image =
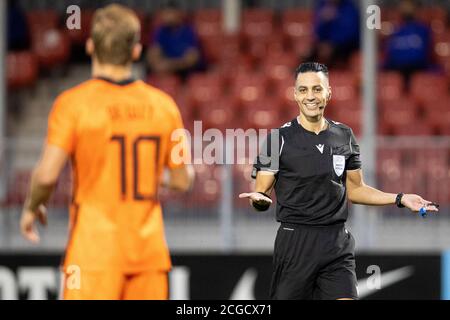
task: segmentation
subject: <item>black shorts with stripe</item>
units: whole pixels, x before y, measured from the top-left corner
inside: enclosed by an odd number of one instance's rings
[[[349,233],[344,224],[339,224],[328,226],[312,226],[282,223],[277,233],[274,250],[272,280],[270,294],[271,299],[289,300],[293,299],[320,300],[333,300],[341,298],[348,298],[357,299],[355,264],[355,257],[354,253],[355,243],[353,236]]]

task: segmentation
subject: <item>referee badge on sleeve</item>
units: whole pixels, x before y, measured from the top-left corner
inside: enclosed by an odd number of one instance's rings
[[[335,172],[337,176],[341,176],[343,174],[345,167],[345,156],[341,155],[333,155],[333,167]]]

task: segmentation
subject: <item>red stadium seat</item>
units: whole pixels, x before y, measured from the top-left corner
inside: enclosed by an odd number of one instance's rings
[[[330,73],[329,81],[332,91],[332,99],[336,101],[339,100],[345,101],[355,99],[358,94],[358,85],[357,80],[355,76],[352,72],[346,71],[341,71],[339,72]]]
[[[379,105],[378,121],[384,123],[382,124],[390,129],[388,130],[394,130],[394,127],[403,126],[407,126],[416,123],[418,119],[418,110],[419,112],[418,104],[413,100],[406,97],[398,100],[389,100],[381,101]]]
[[[447,123],[443,125],[439,125],[436,130],[437,130],[437,132],[441,135],[446,136],[450,136],[450,127],[447,121]]]
[[[359,79],[361,78],[362,66],[362,55],[360,51],[357,51],[353,53],[350,59],[350,71]]]
[[[21,170],[13,173],[12,179],[9,181],[8,190],[6,198],[6,204],[12,206],[17,205],[22,206],[25,200],[28,191],[31,175],[31,170]]]
[[[216,128],[223,131],[229,128],[233,128],[238,125],[235,121],[234,122],[237,108],[235,101],[232,99],[223,97],[213,101],[204,102],[198,105],[198,119],[203,121],[203,128],[206,129],[212,128]]]
[[[194,167],[196,179],[195,180],[191,196],[192,202],[201,207],[217,207],[219,203],[221,192],[222,171],[220,166],[211,165],[203,164],[199,165],[195,164]]]
[[[396,27],[400,24],[401,20],[401,15],[398,9],[396,8],[390,8],[384,7],[382,8],[381,9],[381,28],[380,33],[379,33],[382,40],[389,36],[394,32]]]
[[[426,123],[422,121],[416,121],[414,122],[397,124],[392,126],[392,128],[394,135],[417,136],[426,136],[433,135],[434,131],[432,127]]]
[[[28,26],[30,30],[35,32],[39,30],[54,29],[59,28],[60,19],[58,13],[54,10],[48,9],[50,10],[41,10],[31,11],[26,14]]]
[[[32,44],[33,50],[37,57],[39,61],[40,66],[44,68],[48,69],[55,66],[61,65],[68,61],[70,57],[70,53],[71,45],[70,40],[66,32],[56,29],[46,29],[44,30],[40,30],[37,32],[33,32],[33,42]]]
[[[402,170],[401,158],[401,151],[397,149],[393,148],[379,148],[377,151],[377,162],[376,160],[377,168],[377,174],[380,187],[384,190],[394,181],[398,181],[400,178]]]
[[[446,10],[442,7],[434,7],[432,6],[428,7],[424,7],[417,11],[417,18],[426,24],[429,25],[434,35],[442,34],[445,33],[446,29],[447,14]]]
[[[349,62],[349,69],[353,74],[357,83],[361,83],[363,75],[362,74],[362,70],[364,62],[362,53],[359,51],[355,51],[351,56]],[[382,61],[384,60],[384,56],[383,58],[384,52],[380,50],[377,54],[377,61],[381,62]]]
[[[292,51],[296,53],[299,57],[305,57],[309,55],[314,44],[314,37],[310,34],[305,34],[307,35],[303,35],[291,38],[291,47]]]
[[[390,124],[383,121],[383,119],[379,117],[377,120],[377,134],[382,135],[390,136],[393,135],[392,128]]]
[[[448,193],[448,182],[450,177],[449,164],[449,158],[448,149],[440,147],[441,148],[433,147],[426,147],[421,149],[419,154],[426,153],[426,157],[420,156],[416,156],[416,163],[417,167],[424,175],[424,182],[426,185],[426,192],[424,195],[427,199],[431,199],[439,203],[446,202]]]
[[[148,35],[149,25],[149,18],[146,12],[140,9],[134,9],[134,11],[136,15],[139,20],[141,27],[141,37],[140,41],[144,46],[148,44],[148,40],[149,34]]]
[[[293,39],[303,36],[313,34],[313,14],[311,10],[307,9],[288,9],[283,12],[281,16],[282,26],[283,32],[286,37]]]
[[[207,62],[211,64],[215,63],[220,59],[221,51],[219,47],[221,42],[222,38],[221,36],[209,36],[211,37],[206,37],[202,39],[201,38],[201,43],[202,51]]]
[[[278,53],[274,53],[266,57],[262,62],[262,68],[266,75],[267,74],[270,80],[276,85],[278,81],[282,81],[288,78],[292,83],[294,80],[294,71],[297,66],[299,62],[297,55],[291,52],[280,52]]]
[[[222,35],[222,14],[221,10],[215,9],[199,9],[193,13],[193,24],[197,33],[202,40],[206,38],[214,37]]]
[[[300,57],[304,57],[310,54],[314,42],[313,21],[313,12],[309,9],[287,9],[282,13],[281,20],[281,27],[284,35],[293,51]]]
[[[444,7],[434,6],[428,6],[430,7],[425,7],[419,8],[421,9],[417,11],[417,17],[424,22],[428,22],[428,23],[434,20],[437,20],[446,21],[447,17],[447,12]]]
[[[179,78],[175,75],[166,74],[164,75],[151,75],[147,78],[147,82],[151,85],[162,90],[172,96],[175,96],[179,94],[181,89],[181,82]]]
[[[228,60],[226,59],[222,60],[219,64],[216,65],[216,71],[222,74],[225,78],[227,82],[232,84],[235,78],[242,74],[250,74],[254,72],[254,60],[250,56],[241,54],[240,55]]]
[[[403,121],[400,118],[399,120],[400,116],[405,116],[405,114],[397,114],[398,111],[403,112],[410,112],[415,118],[419,111],[419,104],[413,99],[409,96],[404,96],[400,98],[395,100],[386,100],[380,101],[378,109],[380,113],[387,112],[387,113],[391,112],[391,117],[390,117],[392,121],[397,120]],[[404,121],[405,123],[411,119],[408,117]]]
[[[259,73],[238,73],[231,83],[231,93],[234,98],[238,101],[243,102],[255,101],[265,96],[268,88],[268,79],[265,74]]]
[[[275,97],[269,97],[265,96],[253,101],[246,101],[242,103],[241,112],[242,117],[239,117],[239,121],[245,129],[251,128],[258,129],[268,129],[277,128],[281,126],[284,122],[283,115],[283,106],[280,100]]]
[[[286,106],[291,106],[295,107],[296,103],[294,97],[294,87],[295,83],[294,76],[290,77],[292,78],[286,78],[279,81],[275,84],[275,90],[276,94],[281,101],[283,101]]]
[[[437,131],[441,134],[445,135],[449,135],[449,130],[445,129],[450,127],[450,109],[448,106],[448,99],[444,100],[440,100],[435,102],[430,102],[429,104],[425,104],[425,118],[428,124]]]
[[[444,33],[442,34],[436,35],[434,41],[434,53],[438,61],[444,65],[445,61],[450,61],[450,37],[449,33]]]
[[[333,111],[332,111],[334,118],[330,119],[332,120],[343,123],[351,128],[356,136],[358,136],[362,133],[361,128],[362,130],[362,109],[360,103],[360,98],[350,100],[346,101],[334,101],[329,105],[330,109],[333,108]]]
[[[253,37],[259,37],[268,35],[272,34],[274,26],[274,12],[269,9],[244,9],[242,16],[242,31],[245,36],[250,38]]]
[[[6,65],[6,70],[7,72],[6,77],[9,90],[10,89],[16,89],[34,84],[37,79],[38,75],[38,62],[36,56],[32,52],[28,51],[23,51],[21,52],[11,52],[7,54]]]
[[[410,193],[425,194],[426,190],[426,186],[424,182],[425,178],[424,174],[417,169],[417,167],[403,167],[403,170],[401,178],[399,182],[400,184],[398,190],[405,190],[405,192]]]
[[[267,56],[273,54],[277,54],[285,52],[285,46],[283,38],[278,35],[280,33],[274,32],[273,33],[261,36],[255,36],[247,40],[247,51],[253,58],[258,59],[262,59]]]
[[[404,92],[404,82],[401,74],[394,72],[383,72],[378,74],[378,97],[382,100],[398,100],[403,96]]]
[[[447,79],[445,76],[429,73],[417,73],[412,77],[410,90],[411,94],[416,100],[420,102],[424,102],[428,100],[437,100],[447,96],[448,94],[448,86]]]
[[[205,103],[213,101],[219,99],[223,95],[224,87],[225,82],[222,74],[218,73],[208,72],[210,73],[199,73],[191,75],[188,80],[187,85],[188,92],[194,104],[195,103]]]
[[[93,19],[95,11],[90,9],[84,9],[82,10],[81,11],[81,27],[80,29],[76,29],[68,30],[68,34],[70,39],[71,39],[72,43],[78,46],[84,46],[85,42],[89,38],[91,30],[92,19]]]
[[[442,168],[448,168],[448,150],[442,147],[438,148],[439,147],[426,147],[421,149],[420,153],[426,152],[427,157],[417,156],[417,164],[420,168],[422,170],[428,175],[435,177],[436,179],[447,178],[448,173],[449,174],[447,169],[442,170]]]
[[[202,39],[202,44],[203,50],[208,61],[212,63],[232,61],[243,54],[241,37],[238,35],[217,35]]]
[[[185,128],[191,132],[193,132],[192,131],[194,127],[194,121],[199,118],[198,117],[197,108],[192,102],[189,96],[184,92],[179,92],[177,95],[173,96],[174,99],[180,111]]]

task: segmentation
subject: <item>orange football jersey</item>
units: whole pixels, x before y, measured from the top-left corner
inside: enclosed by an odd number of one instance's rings
[[[61,94],[56,100],[49,117],[47,143],[64,149],[71,156],[74,178],[73,199],[70,211],[69,238],[65,257],[64,266],[77,265],[84,270],[102,270],[106,268],[114,268],[127,273],[139,272],[143,270],[169,270],[171,266],[170,257],[165,238],[162,212],[157,194],[164,167],[173,168],[184,165],[179,160],[188,158],[190,153],[185,134],[178,135],[178,141],[171,138],[175,129],[183,129],[182,120],[178,109],[173,99],[161,91],[140,81],[118,84],[102,79],[91,79]],[[178,157],[171,157],[173,151]]]

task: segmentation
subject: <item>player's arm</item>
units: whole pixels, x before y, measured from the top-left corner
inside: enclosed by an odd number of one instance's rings
[[[347,170],[346,186],[348,198],[353,203],[357,204],[381,206],[382,205],[390,205],[395,204],[396,194],[384,192],[369,186],[364,183],[362,169],[357,169],[355,170]],[[406,207],[413,211],[418,211],[423,207],[432,203],[415,194],[406,194],[401,198],[401,203]],[[427,211],[438,211],[438,209],[434,206],[428,206]]]
[[[249,198],[251,204],[255,209],[259,211],[263,211],[267,210],[272,202],[270,195],[273,189],[276,180],[275,173],[268,171],[258,171],[256,176],[255,187],[255,191],[248,193],[241,193],[238,198]]]
[[[175,71],[177,70],[181,70],[189,68],[194,66],[198,61],[200,57],[200,54],[198,49],[194,47],[190,47],[181,58],[175,59],[169,59],[170,68]]]
[[[150,49],[147,56],[148,62],[152,69],[157,72],[171,72],[186,69],[191,67],[195,65],[198,61],[200,57],[200,53],[198,49],[194,47],[188,49],[182,57],[178,58],[169,58],[165,56],[159,46],[156,45]]]
[[[51,145],[46,145],[40,160],[33,171],[29,191],[26,198],[22,214],[20,225],[22,235],[28,240],[35,243],[39,241],[39,236],[34,225],[35,220],[38,219],[41,224],[45,225],[47,220],[45,206],[51,195],[57,182],[58,178],[68,159],[67,153],[61,148]]]

